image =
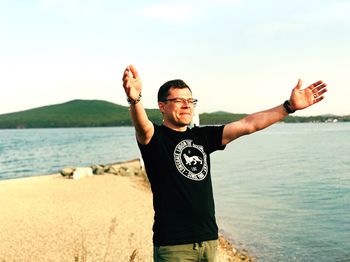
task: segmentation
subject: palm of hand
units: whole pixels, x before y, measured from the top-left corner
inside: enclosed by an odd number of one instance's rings
[[[290,98],[290,102],[293,108],[293,109],[298,110],[306,108],[314,104],[319,102],[324,98],[323,95],[327,90],[326,87],[325,89],[326,85],[323,81],[318,81],[314,83],[306,88],[302,90],[301,91],[302,82],[300,79],[297,85],[293,90]]]
[[[140,93],[141,93],[141,85],[142,87],[141,80],[138,78],[132,78],[130,81],[129,85],[127,89],[127,96],[133,99],[137,99],[138,98]]]
[[[293,90],[290,100],[292,105],[295,110],[298,110],[306,108],[310,106],[314,103],[314,99],[312,91],[309,89],[306,89],[302,90]]]
[[[123,86],[126,94],[129,99],[135,100],[139,98],[141,94],[142,87],[142,83],[137,71],[136,72],[136,68],[131,65],[125,69],[123,77]]]

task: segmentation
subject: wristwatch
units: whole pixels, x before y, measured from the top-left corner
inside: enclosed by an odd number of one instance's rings
[[[296,110],[292,108],[291,104],[290,104],[289,100],[286,100],[283,104],[284,107],[289,114],[294,113]]]

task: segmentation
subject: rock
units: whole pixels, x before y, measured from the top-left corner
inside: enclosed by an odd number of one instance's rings
[[[120,167],[118,170],[118,174],[116,175],[125,176],[133,176],[134,174],[133,168],[129,167],[130,168],[126,167]]]
[[[146,180],[147,182],[148,180],[147,174],[145,170],[145,169],[136,169],[135,172],[135,176],[141,177],[142,178]]]
[[[92,168],[88,167],[78,167],[78,169],[77,167],[73,173],[72,178],[75,179],[80,179],[84,177],[93,176],[93,172]]]
[[[76,168],[66,167],[68,168],[64,168],[59,171],[62,176],[68,176],[68,177],[72,176],[75,169]]]
[[[95,165],[91,166],[91,167],[93,171],[93,174],[100,175],[105,173],[106,171],[106,167],[103,165]]]
[[[127,176],[131,177],[134,176],[142,178],[147,181],[148,181],[148,178],[146,172],[140,165],[137,166],[129,165],[113,164],[106,168],[105,167],[105,172],[108,173],[120,176]]]
[[[110,166],[106,169],[107,174],[108,173],[109,173],[113,174],[118,175],[119,166],[116,166],[112,165]]]

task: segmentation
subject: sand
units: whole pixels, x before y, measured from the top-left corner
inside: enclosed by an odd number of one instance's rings
[[[152,261],[152,227],[153,219],[152,194],[149,187],[142,178],[118,176],[110,174],[89,177],[78,180],[68,179],[58,174],[52,175],[6,180],[0,181],[0,262],[25,261],[61,261]],[[218,261],[240,261],[239,254],[232,253],[232,247],[226,243],[226,248],[220,248]]]

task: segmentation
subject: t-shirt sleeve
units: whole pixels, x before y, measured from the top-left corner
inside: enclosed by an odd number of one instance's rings
[[[139,149],[140,147],[141,152],[144,151],[150,150],[150,149],[155,142],[159,131],[159,126],[156,124],[152,122],[152,123],[154,127],[154,132],[152,137],[150,141],[147,145],[140,144],[137,140],[138,139],[136,139]]]
[[[223,145],[222,144],[222,139],[224,126],[223,125],[221,126],[207,126],[202,128],[205,136],[208,149],[208,153],[211,153],[218,150],[223,150],[227,146]]]

